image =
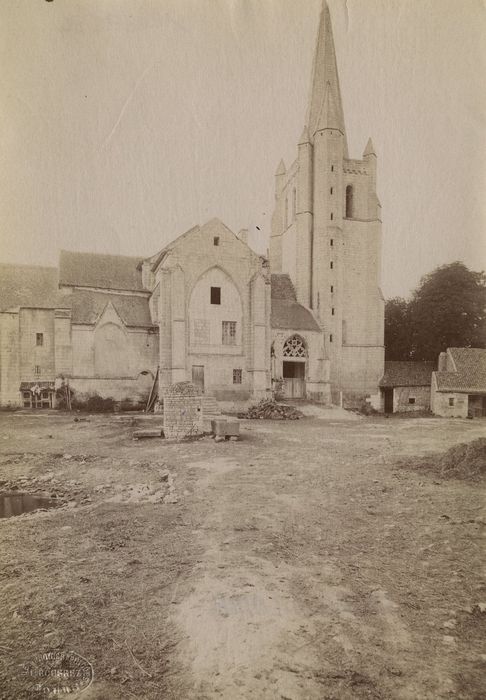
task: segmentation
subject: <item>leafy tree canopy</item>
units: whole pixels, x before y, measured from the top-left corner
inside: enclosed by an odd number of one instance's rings
[[[437,360],[439,353],[450,347],[486,347],[486,275],[482,272],[471,271],[460,261],[439,267],[424,277],[408,302],[403,299],[392,299],[387,302],[385,314],[385,332],[386,360]]]

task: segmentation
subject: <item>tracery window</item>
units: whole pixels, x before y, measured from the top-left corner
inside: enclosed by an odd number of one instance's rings
[[[303,358],[307,357],[307,352],[305,344],[303,340],[299,336],[295,335],[288,339],[287,339],[283,347],[283,357],[292,357]]]

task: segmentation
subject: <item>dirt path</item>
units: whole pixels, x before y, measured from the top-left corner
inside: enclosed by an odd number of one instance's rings
[[[161,442],[133,443],[125,422],[103,416],[83,425],[59,418],[56,430],[51,419],[8,418],[0,421],[3,475],[45,476],[46,460],[60,490],[75,480],[79,492],[75,507],[0,521],[6,546],[0,565],[8,577],[0,599],[1,646],[19,652],[11,658],[9,673],[21,656],[47,645],[75,650],[93,662],[96,680],[82,697],[91,700],[138,698],[186,700],[261,698],[291,700],[374,698],[476,700],[484,696],[486,615],[474,606],[486,600],[486,586],[482,571],[485,517],[484,487],[476,483],[438,480],[433,474],[395,467],[396,456],[421,455],[485,434],[485,422],[432,419],[333,421],[311,417],[294,423],[246,422],[241,443],[215,443],[211,439],[165,447]],[[167,499],[161,482],[167,484],[167,471],[175,488]],[[98,452],[90,459],[78,455],[89,445]],[[143,484],[159,484],[147,492]]]
[[[414,473],[390,472],[386,457],[401,447],[407,450],[422,440],[430,450],[430,439],[410,421],[390,429],[386,424],[355,426],[348,442],[344,424],[337,430],[318,422],[305,426],[305,440],[301,433],[298,446],[287,426],[253,427],[254,435],[274,445],[277,431],[280,445],[270,450],[250,450],[247,445],[221,445],[221,456],[187,463],[194,475],[193,491],[199,495],[192,513],[200,512],[201,522],[195,530],[203,553],[190,594],[182,598],[175,619],[186,635],[181,657],[193,684],[186,697],[261,698],[416,698],[461,697],[457,679],[461,672],[459,647],[469,640],[456,638],[459,608],[471,601],[463,587],[467,573],[449,546],[451,530],[441,518],[446,510],[452,520],[458,508],[477,518],[481,503],[473,488],[460,504],[451,501],[448,485],[435,483]],[[370,447],[356,451],[360,430]],[[460,532],[460,536],[476,535],[477,523]]]

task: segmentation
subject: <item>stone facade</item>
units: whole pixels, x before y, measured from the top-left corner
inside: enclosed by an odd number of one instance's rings
[[[23,394],[40,387],[52,397],[52,386],[68,383],[77,398],[86,398],[95,393],[118,400],[144,401],[157,375],[159,398],[174,383],[192,381],[201,391],[220,400],[243,400],[267,397],[278,385],[288,398],[307,398],[322,402],[374,395],[383,370],[384,303],[379,290],[381,259],[381,209],[376,193],[376,153],[370,140],[360,160],[349,159],[329,11],[324,3],[318,35],[307,124],[298,145],[297,159],[288,170],[282,162],[276,172],[276,198],[270,242],[270,262],[249,248],[245,229],[237,236],[217,219],[195,226],[151,257],[145,258],[62,252],[58,269],[0,267],[0,404],[22,404]]]
[[[295,287],[299,303],[312,310],[322,332],[325,356],[330,362],[331,390],[335,396],[340,392],[351,396],[376,394],[384,363],[384,302],[380,289],[381,263],[381,207],[376,193],[377,159],[373,145],[370,139],[360,160],[349,159],[329,9],[325,3],[320,22],[314,65],[312,86],[306,126],[299,141],[297,158],[287,170],[282,160],[276,172],[275,207],[272,222],[270,258],[272,272],[288,273]]]
[[[240,239],[218,220],[213,220],[201,227],[195,227],[164,249],[152,262],[153,285],[158,298],[155,304],[160,332],[159,362],[160,366],[160,390],[174,382],[191,381],[220,400],[232,400],[263,397],[270,391],[270,278],[266,261],[256,254]]]
[[[439,355],[438,368],[432,375],[431,398],[431,409],[435,415],[446,417],[477,418],[486,417],[486,349],[478,348],[449,348]]]

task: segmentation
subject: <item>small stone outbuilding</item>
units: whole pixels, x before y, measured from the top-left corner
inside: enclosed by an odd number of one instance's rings
[[[430,410],[430,392],[432,373],[436,366],[434,362],[392,361],[386,361],[384,374],[379,383],[381,397],[381,410],[388,413],[426,411]]]
[[[431,408],[435,415],[447,417],[468,417],[477,418],[486,416],[486,349],[476,348],[448,348],[446,352],[440,354],[437,371],[432,373],[431,400]]]

